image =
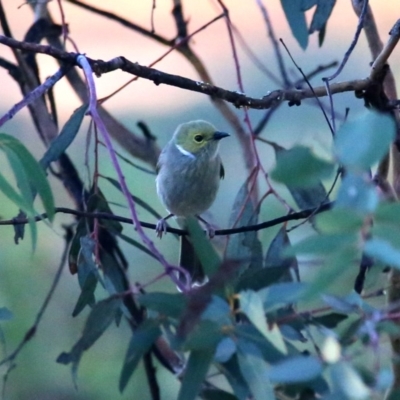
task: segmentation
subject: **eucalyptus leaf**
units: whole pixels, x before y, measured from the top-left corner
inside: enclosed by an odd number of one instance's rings
[[[152,319],[148,319],[143,322],[134,332],[128,347],[120,377],[119,386],[119,390],[123,392],[130,378],[137,367],[142,357],[148,352],[155,341],[161,334],[158,321]]]
[[[285,13],[285,15],[291,29],[293,35],[296,39],[300,46],[304,49],[306,49],[308,42],[308,32],[305,15],[302,9],[303,5],[303,0],[281,0],[281,4]]]
[[[381,160],[389,150],[390,145],[394,140],[396,131],[395,122],[392,116],[388,113],[381,113],[369,109],[364,115],[355,120],[345,122],[338,131],[335,138],[334,149],[338,159],[347,169],[358,171],[365,171]]]
[[[302,146],[296,146],[288,150],[278,152],[276,156],[276,165],[274,169],[271,173],[271,177],[275,180],[292,187],[313,187],[319,184],[321,180],[328,178],[332,175],[334,168],[333,164],[314,155],[309,148]]]
[[[213,358],[214,353],[214,349],[210,349],[206,350],[202,349],[204,350],[199,350],[190,352],[189,358],[187,364],[180,391],[179,390],[178,400],[194,400],[197,396],[200,390],[201,385],[207,373]]]
[[[293,357],[289,357],[282,361],[272,366],[268,373],[269,378],[272,382],[281,383],[294,383],[311,381],[319,376],[323,371],[323,364],[317,357],[311,356],[295,356]]]
[[[275,399],[273,388],[269,380],[268,373],[268,367],[261,354],[259,349],[253,344],[247,341],[239,340],[238,343],[238,360],[241,373],[249,388],[255,400]]]
[[[50,166],[51,162],[57,161],[60,157],[66,150],[74,140],[78,132],[88,108],[86,104],[78,108],[74,112],[62,129],[60,133],[50,144],[48,148],[40,161],[43,168],[45,170]]]

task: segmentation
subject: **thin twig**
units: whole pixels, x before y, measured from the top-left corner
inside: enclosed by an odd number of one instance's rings
[[[313,214],[324,212],[332,208],[334,203],[332,202],[319,206],[317,212],[315,207],[296,212],[254,225],[245,226],[229,229],[222,229],[214,231],[216,236],[237,234],[243,232],[258,231],[287,222],[306,218]],[[56,213],[70,214],[73,215],[86,218],[110,220],[128,224],[133,224],[132,220],[133,219],[103,212],[96,212],[94,213],[76,210],[63,207],[56,207],[54,211]],[[9,220],[0,220],[0,226],[15,225],[28,224],[33,219],[22,218],[17,217]],[[167,227],[166,231],[178,235],[186,235],[189,233],[185,230],[169,227]],[[156,224],[146,222],[142,221],[138,221],[141,227],[153,230],[156,228]],[[42,221],[48,218],[47,213],[43,213],[33,218],[36,222]]]

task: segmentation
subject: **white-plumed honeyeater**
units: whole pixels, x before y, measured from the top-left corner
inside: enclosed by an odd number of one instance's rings
[[[182,217],[195,216],[204,222],[200,215],[210,207],[216,198],[220,179],[224,177],[224,170],[218,150],[220,139],[229,136],[229,134],[217,131],[213,125],[203,120],[196,120],[179,125],[172,138],[161,152],[157,165],[157,174],[156,183],[158,196],[170,214],[166,217],[158,221],[156,229],[160,237],[166,228],[166,219],[172,216],[178,217],[178,222],[182,225]],[[194,282],[202,282],[204,278],[204,273],[198,260],[195,256],[191,242],[186,236],[181,236],[180,266],[188,270]]]

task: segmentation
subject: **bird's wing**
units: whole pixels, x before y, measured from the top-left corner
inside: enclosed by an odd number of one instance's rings
[[[224,179],[225,175],[225,171],[222,162],[220,165],[220,179]]]

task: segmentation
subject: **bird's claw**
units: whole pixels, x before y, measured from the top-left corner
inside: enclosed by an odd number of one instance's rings
[[[155,230],[156,230],[157,237],[162,238],[162,235],[167,232],[167,224],[164,218],[162,219],[161,219],[157,222]]]

